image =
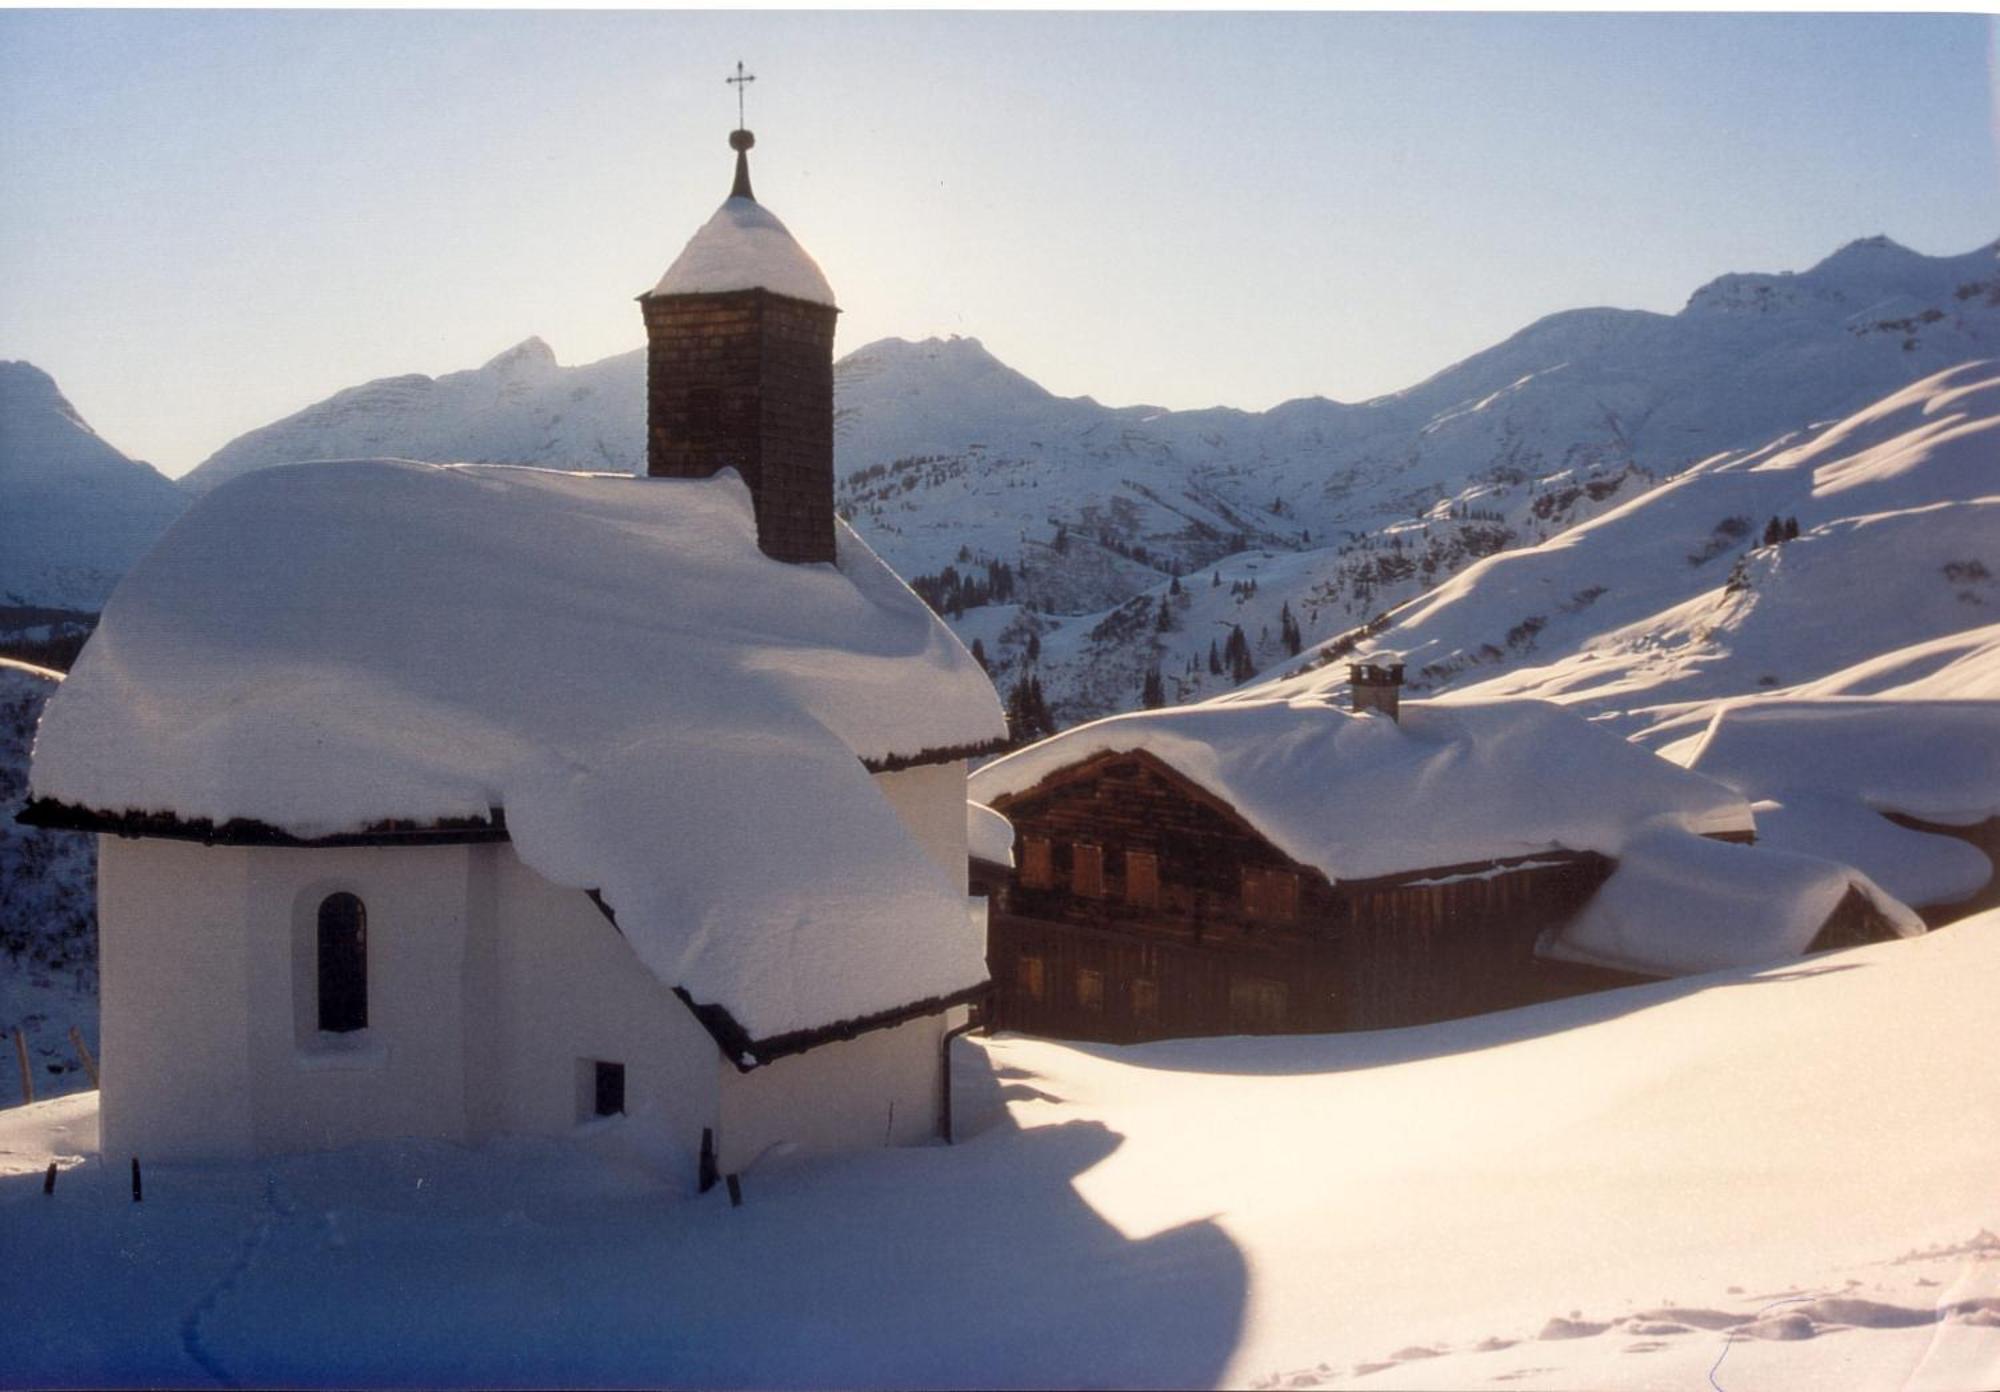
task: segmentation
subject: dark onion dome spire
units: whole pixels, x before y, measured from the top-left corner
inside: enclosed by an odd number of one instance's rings
[[[754,134],[747,129],[739,128],[730,133],[729,140],[730,147],[736,152],[736,163],[734,181],[730,196],[755,201],[750,179],[748,164],[748,152],[755,144]]]

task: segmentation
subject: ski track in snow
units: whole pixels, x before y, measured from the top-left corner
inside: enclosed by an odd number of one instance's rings
[[[1380,1358],[1354,1363],[1344,1373],[1326,1362],[1277,1373],[1248,1384],[1256,1392],[1363,1384],[1376,1375],[1411,1363],[1460,1356],[1478,1357],[1548,1342],[1639,1336],[1619,1350],[1626,1355],[1652,1353],[1720,1338],[1705,1376],[1713,1392],[1739,1392],[1726,1371],[1731,1351],[1746,1341],[1794,1341],[1852,1332],[1866,1333],[1930,1326],[1932,1348],[1948,1322],[2000,1328],[2000,1295],[1980,1295],[1979,1289],[2000,1290],[2000,1236],[1983,1229],[1969,1239],[1875,1263],[1878,1268],[1953,1262],[1951,1280],[1919,1275],[1908,1284],[1941,1292],[1927,1308],[1857,1295],[1864,1281],[1847,1276],[1838,1287],[1745,1295],[1742,1287],[1731,1286],[1724,1304],[1751,1300],[1756,1308],[1734,1312],[1716,1307],[1667,1304],[1617,1316],[1590,1319],[1581,1309],[1550,1318],[1538,1333],[1507,1337],[1490,1335],[1463,1347],[1442,1343],[1407,1346]],[[1498,1371],[1481,1381],[1508,1383],[1549,1377],[1563,1369],[1545,1364]],[[1461,1385],[1451,1374],[1440,1373],[1436,1386]],[[1924,1364],[1928,1350],[1910,1360],[1914,1369]]]
[[[235,1387],[241,1384],[231,1376],[202,1336],[202,1324],[215,1313],[222,1300],[239,1286],[268,1245],[275,1229],[298,1209],[296,1203],[284,1196],[275,1176],[267,1176],[263,1204],[234,1261],[182,1319],[180,1326],[181,1344],[187,1356],[222,1387]]]

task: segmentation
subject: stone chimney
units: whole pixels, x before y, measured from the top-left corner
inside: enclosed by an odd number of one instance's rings
[[[640,303],[647,330],[647,474],[658,477],[703,478],[729,467],[741,474],[753,497],[759,545],[768,556],[787,562],[832,562],[835,557],[833,486],[833,345],[837,308],[823,275],[778,219],[756,202],[751,192],[747,156],[755,137],[739,128],[729,141],[737,156],[732,194]]]
[[[1382,712],[1393,721],[1399,721],[1399,697],[1404,678],[1404,664],[1396,654],[1378,653],[1368,659],[1351,662],[1348,667],[1352,707],[1354,713]]]

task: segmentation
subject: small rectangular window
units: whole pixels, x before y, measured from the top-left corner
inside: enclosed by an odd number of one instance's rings
[[[1082,1010],[1100,1014],[1104,1008],[1104,976],[1101,971],[1083,967],[1078,971],[1076,984],[1078,1004]]]
[[[595,1098],[594,1115],[601,1117],[624,1114],[625,1110],[625,1067],[621,1062],[595,1061]]]
[[[1289,871],[1245,868],[1242,882],[1244,911],[1249,917],[1267,921],[1288,923],[1296,920],[1298,891],[1297,876]]]
[[[1038,889],[1051,888],[1054,884],[1054,879],[1051,844],[1046,838],[1026,838],[1023,842],[1022,860],[1020,874],[1021,883],[1025,888]]]
[[[1159,991],[1158,982],[1151,978],[1139,977],[1132,980],[1130,984],[1131,1009],[1135,1021],[1148,1024],[1157,1023],[1159,1016]]]
[[[1101,899],[1104,895],[1103,856],[1100,846],[1079,844],[1073,847],[1072,880],[1072,890],[1077,896]]]
[[[1158,857],[1151,852],[1127,851],[1125,855],[1125,902],[1136,907],[1157,907],[1159,900]]]
[[[1016,959],[1016,986],[1024,999],[1039,1002],[1044,998],[1044,967],[1042,958],[1024,955]]]
[[[1288,990],[1283,982],[1265,978],[1238,976],[1232,978],[1229,993],[1230,1024],[1232,1029],[1252,1033],[1281,1031],[1285,1028],[1288,1003]]]

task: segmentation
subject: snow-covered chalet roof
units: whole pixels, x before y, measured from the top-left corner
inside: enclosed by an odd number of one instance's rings
[[[555,883],[599,892],[645,965],[697,1005],[720,1005],[757,1040],[853,1020],[967,989],[985,980],[982,936],[968,920],[963,884],[930,862],[874,785],[868,769],[993,743],[1006,729],[992,686],[955,637],[847,527],[838,528],[838,565],[784,565],[759,552],[749,492],[733,473],[696,481],[380,460],[295,465],[242,475],[203,497],[126,577],[39,727],[31,796],[95,814],[216,824],[239,819],[307,840],[382,826],[488,821],[497,808],[520,859]]]
[[[731,196],[693,236],[650,293],[655,296],[725,292],[760,288],[785,296],[827,306],[835,305],[834,294],[820,269],[774,214],[749,197]]]
[[[1700,738],[1662,753],[1752,796],[1801,788],[1846,795],[1877,811],[1900,813],[1944,825],[1969,825],[2000,815],[2000,701],[1875,699],[1856,697],[1813,700],[1746,700],[1721,706]]]
[[[1824,858],[1764,847],[1736,845],[1691,836],[1670,828],[1654,828],[1626,845],[1614,872],[1577,917],[1541,949],[1552,957],[1656,975],[1680,975],[1770,963],[1804,953],[1850,890],[1865,897],[1899,937],[1921,936],[1925,926],[1917,915],[1858,870]]]
[[[1753,816],[1744,798],[1543,702],[1402,703],[1400,720],[1350,713],[1321,692],[1288,698],[1205,703],[1111,717],[1067,731],[991,763],[973,774],[968,795],[984,804],[1025,793],[1050,775],[1102,753],[1144,750],[1227,803],[1281,851],[1335,880],[1366,879],[1561,849],[1618,855],[1628,840],[1648,826],[1668,825],[1699,834],[1750,832]]]

